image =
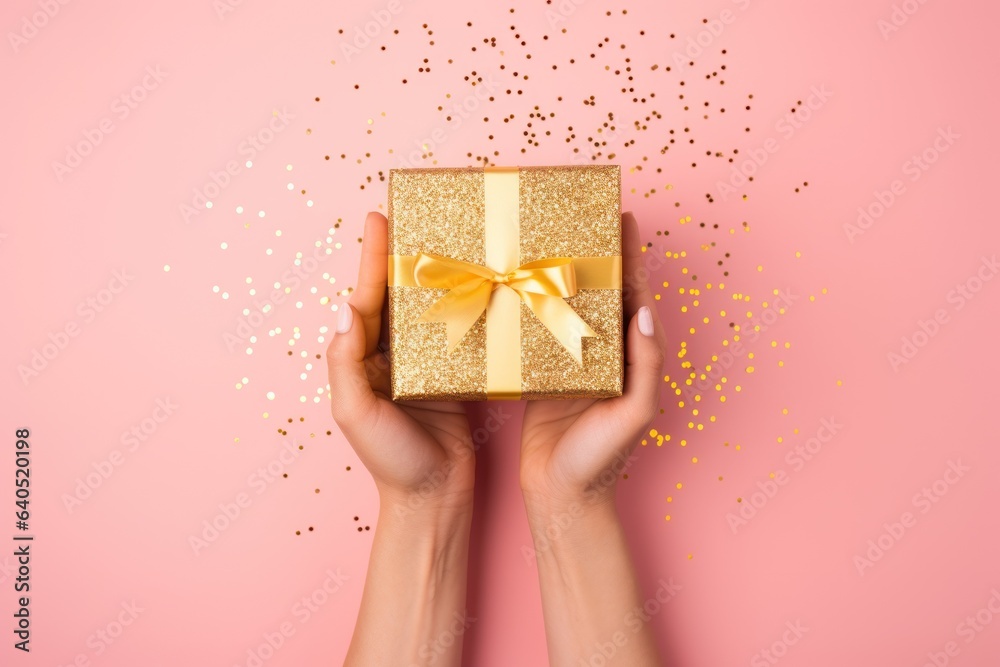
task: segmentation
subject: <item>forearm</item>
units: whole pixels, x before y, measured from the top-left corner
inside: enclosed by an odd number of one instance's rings
[[[595,504],[587,502],[553,504],[535,500],[525,494],[529,523],[534,540],[550,662],[555,667],[575,667],[594,664],[625,665],[632,667],[655,667],[660,664],[652,632],[641,611],[643,605],[623,529],[612,502]],[[603,659],[591,662],[597,655]]]
[[[419,510],[413,510],[403,501],[383,498],[376,529],[360,611],[345,666],[396,665],[408,667],[414,665],[457,666],[461,663],[462,638],[471,620],[466,611],[466,587],[471,508],[429,509],[425,503]]]

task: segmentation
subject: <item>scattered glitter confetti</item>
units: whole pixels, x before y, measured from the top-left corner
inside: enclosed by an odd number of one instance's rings
[[[744,89],[728,67],[735,55],[720,42],[696,59],[682,62],[631,46],[637,39],[683,41],[684,31],[669,27],[618,23],[637,11],[601,9],[606,35],[585,42],[567,25],[556,30],[524,20],[513,9],[501,29],[458,16],[459,33],[444,31],[416,13],[400,14],[364,56],[393,70],[378,86],[362,85],[345,65],[326,70],[332,82],[314,82],[301,98],[318,110],[350,93],[364,111],[354,120],[351,141],[340,140],[333,119],[316,114],[295,138],[297,174],[266,174],[273,164],[292,172],[291,153],[260,159],[258,187],[299,194],[312,215],[330,215],[319,240],[305,238],[302,208],[280,208],[268,203],[267,223],[239,226],[254,243],[222,242],[230,257],[246,252],[273,268],[252,278],[284,295],[280,306],[254,307],[251,297],[265,299],[271,290],[222,292],[244,277],[243,273],[214,275],[212,290],[233,305],[233,313],[267,320],[241,342],[248,375],[235,384],[246,386],[252,368],[256,384],[280,388],[289,380],[299,383],[301,390],[266,394],[274,410],[325,410],[330,388],[305,361],[319,357],[327,340],[329,317],[352,292],[355,266],[327,262],[320,270],[306,271],[306,258],[327,257],[360,241],[360,220],[343,221],[354,202],[327,202],[318,192],[317,179],[346,179],[354,190],[383,199],[389,167],[461,166],[458,154],[471,166],[528,163],[620,164],[625,205],[645,203],[670,212],[656,228],[645,227],[641,252],[660,267],[651,271],[657,307],[673,329],[659,415],[641,444],[656,447],[659,456],[683,451],[691,462],[676,490],[722,480],[710,448],[729,456],[754,448],[724,441],[719,427],[733,406],[787,365],[776,355],[791,348],[781,321],[801,309],[759,281],[783,271],[804,253],[790,247],[782,252],[789,265],[768,259],[768,272],[748,248],[754,225],[762,222],[751,213],[750,194],[769,185],[767,170],[743,175],[740,168],[757,140],[754,91]],[[403,95],[415,84],[440,91],[426,111],[435,113],[448,134],[461,122],[464,150],[439,163],[440,142],[395,131],[398,121],[379,107],[383,94]],[[222,218],[254,211],[264,220],[264,203],[243,196],[243,203],[230,210],[220,197],[212,215]],[[424,47],[418,58],[393,50],[395,38],[418,33]],[[801,177],[775,185],[785,196],[807,196],[808,179]],[[739,184],[714,187],[716,176],[698,182],[693,175],[713,172],[742,174]],[[267,363],[280,358],[279,370],[262,379],[257,357]],[[565,73],[565,86],[551,87],[541,73]],[[614,91],[591,85],[599,78],[614,81]],[[726,128],[727,132],[705,133],[706,127]],[[682,505],[666,517],[682,518]],[[827,289],[809,295],[810,305]],[[735,137],[725,145],[712,137]],[[322,62],[337,65],[328,53]],[[250,401],[257,391],[240,394]]]

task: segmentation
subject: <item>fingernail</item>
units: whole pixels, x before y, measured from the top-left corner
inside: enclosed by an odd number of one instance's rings
[[[344,304],[338,312],[336,332],[342,334],[350,331],[353,321],[353,310],[349,304]]]
[[[640,333],[645,336],[650,337],[654,335],[654,327],[652,315],[649,307],[643,306],[638,310],[638,326]]]

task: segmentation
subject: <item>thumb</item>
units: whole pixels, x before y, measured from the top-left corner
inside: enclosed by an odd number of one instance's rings
[[[377,398],[372,390],[365,365],[366,343],[365,331],[354,308],[346,302],[338,313],[336,331],[327,351],[327,357],[331,396],[331,411],[335,420],[349,439],[357,425],[368,423],[377,403]]]
[[[636,428],[642,428],[654,418],[659,406],[659,393],[662,380],[664,353],[661,341],[662,332],[658,331],[660,326],[652,309],[648,306],[642,306],[631,319],[626,336],[626,363],[623,402],[628,405],[628,411],[637,421],[641,419],[642,424],[636,424]]]

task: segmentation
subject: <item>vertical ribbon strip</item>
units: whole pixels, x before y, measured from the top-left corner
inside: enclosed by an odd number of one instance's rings
[[[520,297],[506,284],[496,283],[487,308],[486,326],[487,395],[496,398],[518,400],[521,394],[521,368]],[[495,269],[502,276],[518,267],[520,255],[519,169],[486,167],[484,175],[485,199],[485,241],[486,265]]]

